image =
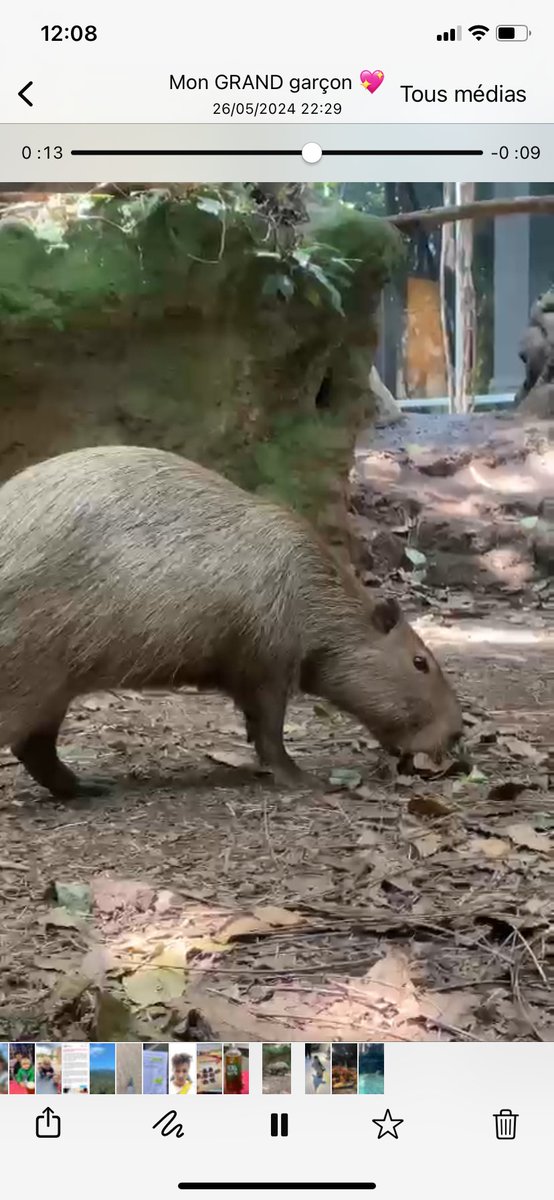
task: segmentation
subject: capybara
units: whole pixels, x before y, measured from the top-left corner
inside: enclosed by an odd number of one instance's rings
[[[404,753],[444,751],[462,732],[461,706],[435,660],[391,599],[371,600],[353,574],[341,566],[308,524],[295,514],[244,491],[216,473],[163,450],[110,445],[67,453],[27,468],[0,487],[0,744],[7,744],[35,780],[59,798],[102,790],[96,781],[81,782],[57,756],[56,739],[70,701],[83,693],[123,687],[133,689],[193,685],[226,693],[242,711],[260,761],[283,783],[301,775],[284,748],[283,727],[287,702],[294,689],[320,696],[359,719],[388,749]]]

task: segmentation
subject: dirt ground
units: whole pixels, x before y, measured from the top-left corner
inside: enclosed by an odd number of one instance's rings
[[[426,764],[409,777],[353,722],[308,698],[290,706],[286,736],[292,753],[320,781],[317,789],[286,794],[256,769],[237,713],[219,695],[124,693],[90,696],[72,708],[63,731],[63,755],[80,770],[112,775],[115,787],[106,798],[60,804],[39,791],[5,750],[0,755],[0,1035],[11,1039],[196,1040],[550,1040],[554,1037],[554,925],[553,804],[554,622],[548,579],[502,592],[482,584],[478,605],[454,592],[412,587],[401,572],[387,582],[398,589],[423,636],[444,663],[463,699],[472,767],[436,773]]]

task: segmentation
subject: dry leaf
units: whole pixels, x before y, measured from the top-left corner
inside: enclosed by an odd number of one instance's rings
[[[416,838],[411,839],[411,843],[416,850],[420,858],[427,858],[437,852],[441,845],[441,839],[439,835],[431,831]]]
[[[366,973],[365,979],[397,992],[411,983],[409,967],[409,961],[405,955],[399,952],[389,952],[385,957],[377,961]]]
[[[272,906],[261,906],[254,909],[254,915],[263,922],[267,922],[271,926],[285,927],[299,925],[302,921],[301,914],[278,907]]]
[[[221,954],[231,949],[231,947],[206,936],[193,939],[189,942],[190,950],[195,950],[202,953],[217,953]]]
[[[90,985],[91,979],[79,971],[73,974],[67,974],[61,979],[57,981],[52,993],[54,1001],[60,1003],[65,1006],[72,1003],[82,995]]]
[[[546,752],[540,751],[534,746],[515,737],[501,736],[498,740],[500,744],[506,747],[510,753],[517,757],[524,758],[538,765],[543,763],[547,760],[547,756]]]
[[[328,780],[332,786],[349,789],[355,788],[362,783],[362,776],[359,771],[347,768],[335,768],[332,772]]]
[[[494,859],[501,859],[511,852],[511,846],[508,842],[500,838],[493,837],[487,838],[475,837],[468,840],[468,847],[473,851],[484,854],[487,858]]]
[[[441,1021],[448,1025],[459,1028],[466,1028],[468,1023],[467,1019],[482,1002],[482,998],[477,992],[467,991],[454,991],[447,993],[423,993],[419,998],[421,1014],[430,1020]]]
[[[514,843],[518,845],[538,852],[547,853],[552,852],[553,844],[548,835],[537,833],[535,829],[528,823],[518,823],[508,826],[505,831]]]
[[[41,923],[47,927],[52,926],[64,928],[81,929],[86,927],[84,919],[62,907],[56,907],[40,918]]]
[[[85,956],[82,962],[80,970],[82,975],[88,978],[90,982],[100,984],[104,981],[106,974],[117,966],[117,960],[111,951],[105,946],[94,946]]]
[[[298,896],[310,898],[319,895],[323,895],[334,889],[334,881],[332,875],[328,874],[316,874],[294,875],[287,882],[287,887]],[[351,859],[349,864],[351,867]]]
[[[251,770],[253,763],[252,756],[248,751],[219,750],[205,753],[207,758],[221,764],[237,768],[242,768],[247,767]]]
[[[129,998],[136,1006],[143,1008],[158,1004],[165,1004],[177,999],[183,994],[186,977],[184,971],[161,967],[157,969],[143,968],[123,980],[123,985]]]
[[[173,969],[181,970],[187,966],[190,943],[184,940],[180,940],[166,946],[150,960],[151,964],[158,967],[175,968]]]
[[[303,918],[297,913],[271,906],[255,908],[252,914],[233,919],[217,931],[217,939],[224,944],[232,940],[236,941],[242,938],[259,936],[274,932],[276,928],[283,928],[292,927],[302,923]]]
[[[94,1036],[100,1041],[128,1041],[132,1018],[132,1014],[123,1002],[108,992],[99,992],[96,997],[95,1012],[95,1021]]]
[[[180,897],[175,893],[166,889],[162,889],[158,894],[154,906],[155,911],[160,914],[163,914],[175,907],[179,907],[182,902]]]
[[[357,840],[357,845],[362,846],[372,846],[378,844],[382,839],[373,829],[364,829]]]
[[[444,763],[436,761],[425,753],[421,752],[413,755],[413,766],[415,771],[431,775],[439,773],[444,770]]]
[[[433,817],[446,815],[454,811],[442,798],[433,796],[414,795],[408,802],[408,811],[412,814]]]
[[[508,780],[496,784],[489,790],[487,798],[491,800],[507,801],[515,799],[525,787],[524,783],[512,780]]]
[[[151,907],[156,894],[154,889],[139,881],[127,880],[120,880],[103,877],[96,877],[91,883],[94,903],[94,907],[106,916],[116,911],[131,907],[141,912],[147,912]]]

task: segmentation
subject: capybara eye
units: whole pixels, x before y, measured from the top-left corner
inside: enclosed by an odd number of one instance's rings
[[[415,656],[413,660],[413,664],[417,670],[425,673],[429,673],[429,666],[428,662],[426,658],[422,656]]]

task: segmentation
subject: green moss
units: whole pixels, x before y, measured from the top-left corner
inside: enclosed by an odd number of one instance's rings
[[[404,262],[404,248],[402,239],[398,231],[390,222],[364,212],[340,204],[329,213],[325,211],[311,228],[316,240],[325,247],[330,247],[344,259],[359,265],[365,274],[370,273],[380,287]]]

